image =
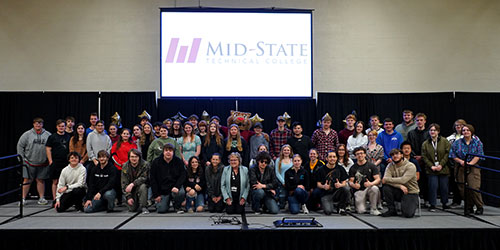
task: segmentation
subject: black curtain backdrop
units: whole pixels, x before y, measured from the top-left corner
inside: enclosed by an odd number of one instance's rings
[[[364,94],[325,93],[318,93],[317,112],[317,120],[321,119],[324,114],[328,112],[333,118],[333,128],[338,131],[344,128],[344,123],[342,122],[348,114],[355,110],[358,118],[368,124],[370,115],[376,114],[380,117],[381,122],[388,117],[393,119],[396,125],[402,122],[402,111],[405,109],[410,109],[416,114],[421,112],[427,114],[427,125],[433,123],[437,123],[441,125],[442,135],[446,136],[452,133],[451,128],[456,116],[455,113],[453,93],[418,93],[372,94],[368,93]]]
[[[209,98],[163,98],[158,100],[158,116],[160,121],[170,118],[177,114],[177,112],[181,112],[184,116],[188,117],[192,114],[196,114],[200,118],[204,110],[211,116],[218,115],[221,119],[221,124],[224,125],[226,124],[226,120],[230,113],[230,110],[236,110],[235,99],[230,98],[224,99],[219,98],[215,99]]]
[[[16,154],[16,148],[19,137],[26,131],[32,128],[32,120],[36,117],[40,117],[44,119],[44,128],[52,133],[55,132],[55,123],[57,119],[64,119],[68,116],[74,116],[77,122],[81,121],[88,123],[89,113],[97,111],[98,101],[98,93],[96,92],[25,92],[0,92],[0,111],[2,115],[2,121],[0,124],[1,137],[4,141],[0,145],[0,156],[3,156]],[[17,170],[0,173],[0,193],[17,188],[20,180],[20,175]],[[15,200],[17,194],[13,194],[0,199],[0,204]],[[8,167],[16,162],[12,160],[0,161],[0,168]]]
[[[301,121],[303,128],[303,133],[310,136],[316,127],[315,116],[316,111],[315,100],[313,99],[243,99],[238,101],[238,107],[240,111],[251,112],[253,117],[256,113],[265,120],[263,122],[264,130],[269,133],[277,127],[276,120],[277,116],[283,115],[286,111],[291,118],[291,124],[295,121]]]
[[[120,115],[122,124],[124,128],[132,129],[132,127],[140,122],[140,118],[137,116],[145,110],[152,116],[152,122],[158,120],[155,96],[155,92],[122,92],[124,93],[116,92],[101,92],[101,118],[105,123],[106,129],[111,122],[111,117],[116,111]]]

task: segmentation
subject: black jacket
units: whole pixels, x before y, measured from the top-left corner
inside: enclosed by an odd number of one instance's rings
[[[168,163],[164,160],[163,155],[161,155],[152,161],[152,165],[151,163],[150,178],[151,186],[153,194],[153,199],[161,195],[171,195],[171,189],[174,187],[181,189],[186,179],[186,172],[184,168],[182,160],[176,156]]]
[[[106,191],[113,189],[116,184],[118,176],[118,171],[114,165],[109,161],[108,164],[103,168],[101,168],[101,165],[93,166],[90,171],[88,181],[88,191],[86,196],[86,200],[93,200],[93,198],[98,192],[103,196]]]
[[[263,175],[260,171],[257,164],[256,165],[250,168],[249,171],[249,179],[250,185],[251,187],[258,182],[267,186],[264,190],[276,190],[279,185],[279,184],[274,168],[267,166],[265,169]]]

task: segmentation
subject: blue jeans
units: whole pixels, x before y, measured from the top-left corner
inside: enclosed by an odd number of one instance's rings
[[[188,210],[191,208],[191,204],[194,200],[194,206],[196,210],[199,206],[203,207],[205,202],[204,194],[202,193],[197,193],[197,195],[193,197],[191,197],[188,195],[186,195],[186,210]]]
[[[183,201],[185,197],[185,192],[183,188],[180,188],[178,193],[172,193],[168,195],[161,195],[161,200],[160,202],[156,204],[158,214],[159,213],[165,213],[169,210],[170,206],[170,201],[173,200],[173,205],[174,209],[179,209],[181,208],[181,204]]]
[[[289,208],[291,214],[296,214],[300,212],[300,207],[301,205],[306,203],[308,198],[308,192],[300,188],[296,188],[293,193],[293,194],[288,196]]]
[[[279,212],[279,208],[274,198],[271,193],[267,193],[262,189],[254,189],[256,190],[252,190],[252,208],[254,212],[260,212],[261,210],[261,204],[264,203],[264,204],[268,210],[268,212],[272,214],[276,214]]]
[[[100,200],[91,200],[92,204],[83,210],[87,213],[90,213],[102,211],[106,210],[110,211],[114,209],[115,203],[114,205],[114,201],[116,197],[116,191],[113,189],[107,191],[101,196]]]
[[[280,184],[279,183],[279,187],[276,189],[278,197],[279,197],[279,207],[280,209],[284,209],[285,207],[287,196],[287,192],[284,186]]]
[[[429,201],[430,205],[436,205],[438,188],[439,186],[439,189],[441,197],[441,203],[445,206],[448,202],[448,176],[444,175],[427,175],[428,180],[429,196]]]

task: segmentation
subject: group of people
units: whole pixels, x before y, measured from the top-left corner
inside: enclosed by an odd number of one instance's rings
[[[113,212],[115,205],[124,203],[130,211],[141,211],[148,214],[151,209],[161,213],[169,212],[171,204],[176,212],[202,212],[207,208],[209,212],[242,213],[248,202],[256,214],[264,213],[278,214],[283,208],[293,214],[322,210],[327,215],[335,212],[344,215],[347,210],[385,216],[397,215],[396,202],[400,202],[402,216],[414,217],[420,194],[430,211],[436,211],[438,192],[443,209],[448,209],[448,195],[450,186],[454,194],[451,206],[460,205],[463,194],[463,172],[465,166],[478,164],[480,157],[466,158],[467,153],[483,154],[482,142],[474,134],[473,126],[460,119],[455,122],[453,134],[447,138],[440,135],[440,125],[434,123],[426,126],[426,114],[404,110],[402,123],[396,126],[389,117],[381,124],[378,116],[372,115],[368,126],[351,114],[345,118],[346,127],[337,133],[331,126],[332,118],[327,113],[321,120],[321,127],[315,130],[311,137],[304,135],[301,123],[296,121],[288,129],[284,117],[278,116],[276,120],[277,127],[267,134],[260,123],[253,124],[251,131],[241,131],[237,124],[222,126],[217,115],[206,121],[192,115],[185,121],[167,119],[163,122],[150,123],[149,117],[142,117],[140,123],[129,129],[110,124],[107,131],[96,113],[90,114],[90,127],[82,123],[75,124],[75,118],[69,117],[56,121],[56,133],[52,134],[43,128],[44,122],[40,117],[33,120],[33,128],[22,135],[16,147],[24,162],[23,175],[24,181],[22,205],[26,204],[26,197],[30,188],[29,183],[35,180],[39,197],[38,204],[47,204],[44,180],[52,180],[52,204],[59,213],[73,206],[78,210],[89,212],[104,211]],[[470,195],[467,209],[478,214],[483,214],[483,204],[480,194],[474,192]],[[480,170],[473,167],[468,181],[471,188],[480,188]],[[386,203],[388,210],[382,213],[382,201]]]

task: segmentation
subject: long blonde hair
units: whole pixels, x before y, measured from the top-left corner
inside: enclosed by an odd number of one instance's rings
[[[237,143],[237,148],[239,152],[243,151],[242,143],[240,133],[239,127],[237,124],[233,124],[231,125],[230,125],[228,133],[228,139],[226,145],[226,150],[229,151],[231,150],[232,143],[233,139],[230,133],[230,129],[233,127],[236,127],[237,129],[237,133],[236,137]]]
[[[282,146],[280,151],[278,165],[277,163],[278,167],[278,169],[281,173],[282,160],[284,156],[284,153],[283,152],[285,147],[289,148],[290,150],[290,155],[288,156],[291,160],[292,159],[293,153],[292,147],[288,144],[286,144]]]

